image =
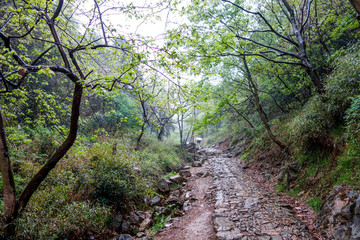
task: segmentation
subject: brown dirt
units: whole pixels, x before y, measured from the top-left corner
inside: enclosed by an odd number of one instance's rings
[[[208,171],[206,167],[205,166],[197,168],[191,168],[190,171],[192,175],[188,180],[186,188],[191,190],[191,197],[196,200],[191,205],[191,207],[185,215],[179,218],[169,227],[153,238],[157,240],[186,240],[190,239],[203,240],[208,240],[215,239],[215,233],[213,227],[213,222],[212,218],[214,207],[211,201],[211,190],[213,186],[213,180],[211,175],[204,178],[197,176],[202,172]]]

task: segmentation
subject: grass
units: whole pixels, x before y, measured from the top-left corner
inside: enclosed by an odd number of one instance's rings
[[[307,202],[310,207],[316,212],[318,213],[320,211],[322,203],[321,199],[319,197],[316,197],[312,198],[308,198]]]

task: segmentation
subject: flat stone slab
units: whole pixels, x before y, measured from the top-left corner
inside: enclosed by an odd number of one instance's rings
[[[215,190],[214,200],[215,202],[214,227],[216,231],[216,238],[220,240],[231,240],[235,239],[248,240],[280,240],[284,239],[301,240],[314,239],[303,224],[286,208],[280,208],[274,197],[272,200],[272,195],[264,189],[260,184],[255,182],[248,176],[244,172],[240,160],[226,156],[216,155],[208,160],[213,175]],[[210,155],[216,151],[209,150]]]

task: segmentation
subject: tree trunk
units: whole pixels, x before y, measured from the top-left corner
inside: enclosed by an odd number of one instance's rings
[[[136,142],[135,151],[138,151],[139,149],[141,140],[144,133],[145,128],[145,124],[144,122],[141,128],[141,132],[138,137]]]
[[[287,151],[287,146],[284,144],[279,140],[277,138],[272,132],[267,120],[266,116],[263,111],[260,102],[259,98],[258,91],[256,84],[253,79],[250,71],[247,64],[246,57],[244,56],[242,56],[242,58],[244,65],[246,73],[247,78],[250,84],[249,84],[253,90],[254,100],[255,98],[255,104],[258,112],[260,116],[260,118],[264,125],[271,139],[282,149],[286,151]]]
[[[2,178],[3,183],[4,205],[4,217],[2,220],[5,227],[5,235],[9,238],[15,235],[15,227],[13,223],[14,214],[17,210],[16,192],[14,179],[13,174],[11,169],[11,165],[10,158],[8,153],[8,149],[5,131],[4,122],[2,110],[0,106],[0,162]]]
[[[287,0],[282,0],[282,1],[286,8],[289,14],[289,19],[292,25],[293,30],[298,44],[297,46],[299,50],[299,56],[303,67],[310,77],[312,82],[313,83],[315,87],[317,92],[321,95],[325,93],[324,87],[322,82],[316,70],[312,65],[309,60],[306,53],[306,45],[303,34],[303,25],[302,23],[299,30],[299,28],[297,24],[298,22],[295,17],[294,11],[293,10]]]
[[[22,193],[19,199],[19,206],[18,213],[14,213],[16,217],[16,215],[24,210],[34,192],[37,190],[41,183],[47,176],[49,173],[56,165],[67,152],[71,147],[76,139],[78,127],[78,123],[80,112],[80,108],[83,91],[83,86],[79,83],[75,83],[75,87],[74,92],[72,106],[70,126],[70,131],[68,136],[61,146],[58,149],[50,158],[46,163],[37,173],[31,180],[26,187]]]

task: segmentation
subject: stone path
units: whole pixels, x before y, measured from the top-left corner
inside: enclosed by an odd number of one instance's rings
[[[229,240],[234,239],[249,240],[255,239],[259,240],[306,239],[314,239],[307,230],[305,225],[300,222],[288,209],[279,205],[266,190],[262,188],[260,184],[254,182],[247,176],[243,172],[242,166],[239,165],[239,159],[229,158],[224,155],[214,155],[215,149],[204,149],[210,155],[208,160],[214,181],[213,194],[214,192],[214,210],[213,219],[216,232],[216,238],[220,240],[224,239]]]

